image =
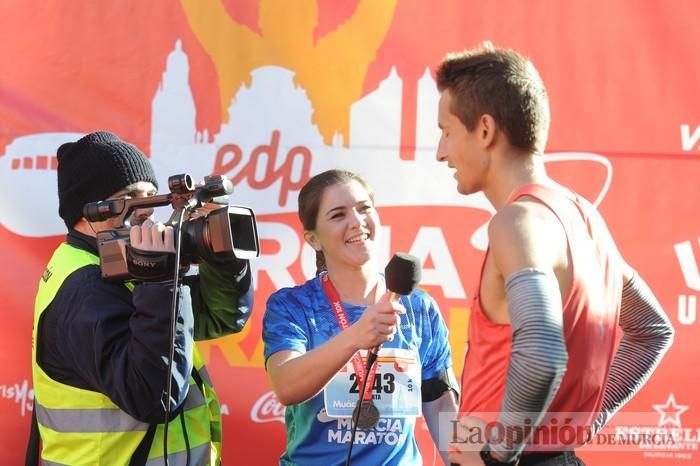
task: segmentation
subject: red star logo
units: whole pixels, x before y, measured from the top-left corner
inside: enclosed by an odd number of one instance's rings
[[[671,393],[665,404],[661,404],[653,405],[653,407],[661,416],[658,426],[662,427],[669,423],[678,428],[681,428],[680,415],[688,409],[688,405],[681,405],[677,404],[674,395]]]

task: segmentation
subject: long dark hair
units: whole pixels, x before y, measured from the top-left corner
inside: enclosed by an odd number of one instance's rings
[[[340,184],[345,184],[353,180],[358,182],[367,192],[372,203],[374,203],[374,194],[366,180],[356,173],[342,169],[331,169],[318,174],[312,177],[301,189],[298,196],[298,215],[304,230],[313,231],[316,227],[322,195],[328,187],[334,186]],[[325,257],[321,251],[316,251],[316,275],[326,269]]]

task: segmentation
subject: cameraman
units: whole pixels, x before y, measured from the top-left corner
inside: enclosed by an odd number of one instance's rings
[[[120,464],[164,464],[164,412],[170,343],[170,322],[173,281],[152,283],[110,282],[102,280],[95,232],[117,228],[116,218],[90,224],[81,214],[85,203],[111,198],[153,196],[156,192],[156,178],[149,160],[136,148],[108,132],[97,132],[61,146],[57,151],[59,213],[69,230],[65,241],[57,248],[40,281],[35,304],[33,369],[35,414],[43,445],[41,455],[44,464]],[[221,417],[217,398],[193,340],[211,339],[240,331],[251,314],[253,290],[248,260],[234,260],[215,264],[201,261],[198,275],[185,276],[178,290],[174,356],[172,364],[171,415],[167,430],[167,453],[170,466],[219,464],[221,456]],[[152,221],[153,208],[139,209],[132,216],[131,247],[165,254],[174,253],[172,228]]]

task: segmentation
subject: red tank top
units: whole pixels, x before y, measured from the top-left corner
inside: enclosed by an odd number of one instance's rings
[[[528,185],[521,188],[510,198],[510,203],[523,196],[530,196],[548,207],[560,221],[565,231],[571,256],[573,276],[571,287],[563,302],[563,321],[565,341],[568,353],[567,369],[558,391],[548,409],[548,413],[578,413],[570,425],[589,426],[593,423],[601,406],[609,369],[616,346],[622,282],[621,268],[614,253],[615,246],[601,217],[590,204],[573,193],[560,191],[540,185]],[[481,282],[480,277],[471,311],[468,335],[468,344],[462,378],[460,408],[461,414],[497,413],[501,411],[512,344],[512,332],[509,324],[496,324],[490,321],[481,308],[479,293]],[[561,446],[572,445],[576,442],[564,442]],[[546,427],[547,420],[541,426]]]

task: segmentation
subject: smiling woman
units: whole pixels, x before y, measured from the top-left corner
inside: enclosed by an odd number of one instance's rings
[[[329,249],[330,260],[343,260],[344,252],[364,252],[366,256],[354,262],[359,266],[371,267],[375,264],[369,260],[375,245],[375,237],[379,228],[379,218],[374,206],[374,195],[366,181],[359,176],[349,171],[331,170],[318,175],[304,187],[299,196],[299,216],[304,228],[304,238],[316,252],[318,271],[327,269],[327,259],[324,250]],[[334,248],[334,239],[336,244],[361,246],[354,249]],[[340,255],[335,257],[335,251]]]
[[[354,172],[331,169],[311,178],[299,193],[299,216],[304,228],[304,239],[317,253],[317,276],[299,286],[279,290],[269,298],[263,324],[267,375],[277,398],[286,406],[287,447],[279,462],[285,465],[322,465],[343,463],[353,442],[351,416],[358,400],[362,399],[356,443],[351,459],[353,464],[396,465],[421,461],[414,434],[415,418],[423,412],[433,437],[437,444],[438,413],[454,412],[456,408],[456,387],[445,325],[434,299],[419,289],[393,300],[378,266],[377,248],[380,219],[374,207],[374,196],[367,182]],[[376,364],[368,375],[364,358],[368,349],[379,348]],[[375,416],[362,416],[371,407]]]

